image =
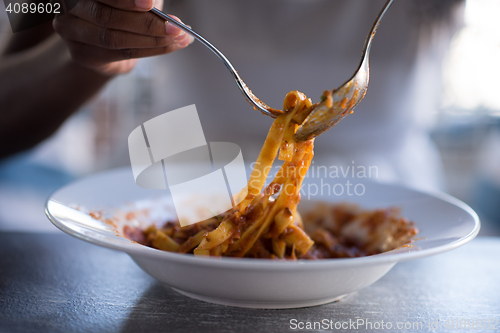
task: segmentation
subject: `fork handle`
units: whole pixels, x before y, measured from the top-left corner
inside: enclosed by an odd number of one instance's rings
[[[188,33],[212,51],[224,64],[233,76],[240,91],[251,105],[257,110],[261,111],[261,112],[274,118],[280,111],[271,108],[261,101],[257,102],[253,99],[257,99],[245,84],[241,77],[227,58],[214,46],[204,38],[184,24],[178,21],[156,8],[153,8],[149,11],[170,23]]]
[[[165,20],[170,24],[172,24],[179,28],[188,33],[196,39],[207,47],[214,53],[223,61],[230,71],[235,71],[234,68],[226,57],[214,46],[204,38],[200,35],[191,29],[186,25],[176,20],[172,17],[156,8],[152,8],[150,11],[161,18]]]

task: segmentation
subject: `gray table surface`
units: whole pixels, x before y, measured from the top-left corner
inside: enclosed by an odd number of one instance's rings
[[[500,238],[478,238],[459,249],[431,257],[397,264],[388,274],[371,286],[350,295],[338,302],[316,307],[282,310],[263,310],[235,308],[211,304],[187,298],[166,287],[147,275],[125,254],[91,245],[63,234],[0,233],[0,332],[246,332],[298,331],[292,323],[326,321],[329,325],[362,319],[376,326],[391,323],[393,332],[401,331],[396,328],[397,324],[415,326],[405,332],[429,332],[429,324],[439,320],[439,331],[465,331],[469,329],[445,329],[446,321],[456,326],[460,322],[451,320],[473,319],[475,328],[478,320],[482,323],[490,322],[491,328],[500,320]],[[356,331],[375,331],[364,325],[360,325]],[[477,333],[485,330],[474,328]],[[495,327],[500,330],[500,322]]]

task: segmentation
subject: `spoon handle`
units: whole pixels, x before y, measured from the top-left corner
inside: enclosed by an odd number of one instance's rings
[[[227,58],[214,46],[203,37],[194,31],[184,24],[176,20],[172,17],[156,8],[153,8],[149,11],[151,12],[167,21],[170,24],[174,25],[188,33],[208,48],[220,58],[230,70],[235,70],[231,64]]]
[[[212,51],[224,64],[233,76],[240,91],[251,105],[256,109],[269,116],[274,117],[280,113],[280,111],[271,108],[261,101],[251,92],[228,59],[214,46],[204,38],[184,24],[178,21],[156,8],[153,8],[149,11],[158,16],[188,33]]]

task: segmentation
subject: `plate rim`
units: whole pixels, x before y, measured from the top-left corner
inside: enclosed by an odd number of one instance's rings
[[[464,245],[476,237],[480,228],[480,221],[476,212],[468,205],[462,201],[444,192],[419,190],[401,184],[370,180],[366,181],[389,187],[396,188],[401,188],[433,197],[453,205],[468,213],[474,219],[474,227],[468,234],[449,243],[422,250],[395,253],[387,252],[375,255],[356,258],[341,258],[314,260],[282,261],[276,260],[266,260],[250,258],[206,257],[201,258],[193,255],[173,253],[152,248],[133,242],[121,245],[108,242],[101,239],[86,236],[72,229],[52,215],[48,207],[51,201],[58,202],[52,198],[60,191],[72,185],[83,182],[90,178],[125,170],[126,168],[118,168],[92,174],[69,183],[52,192],[46,200],[44,208],[45,214],[54,226],[68,235],[93,244],[114,250],[121,251],[133,256],[147,257],[172,261],[179,264],[194,265],[214,268],[245,269],[252,270],[256,268],[268,271],[292,271],[313,269],[317,270],[365,265],[375,265],[399,262],[421,258],[449,251]]]

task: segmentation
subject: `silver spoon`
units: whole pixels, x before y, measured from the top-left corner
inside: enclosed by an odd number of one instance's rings
[[[302,141],[310,139],[317,136],[332,127],[352,111],[365,96],[369,80],[369,54],[372,42],[380,22],[394,1],[395,0],[388,0],[377,17],[365,41],[360,64],[352,78],[345,83],[340,87],[332,91],[330,96],[317,105],[305,119],[297,131],[294,137],[296,141]],[[232,74],[238,87],[242,93],[254,108],[271,117],[275,117],[283,113],[283,111],[271,108],[255,96],[247,86],[228,59],[214,46],[204,38],[184,24],[179,22],[156,8],[152,8],[151,12],[188,33],[216,54]]]
[[[152,8],[150,11],[160,17],[188,33],[208,48],[219,57],[219,58],[233,75],[238,87],[242,93],[254,108],[271,117],[275,117],[283,113],[283,111],[274,109],[268,106],[255,96],[247,86],[242,79],[228,59],[214,46],[204,38],[184,24],[177,21],[170,16],[164,13],[156,8]]]
[[[333,90],[330,97],[326,98],[317,106],[313,110],[298,129],[294,137],[295,140],[300,142],[315,137],[329,129],[335,125],[346,116],[354,111],[351,111],[357,106],[364,97],[368,88],[369,78],[369,56],[372,43],[380,22],[395,0],[388,0],[377,17],[365,41],[360,63],[353,76],[346,82],[338,88]]]

